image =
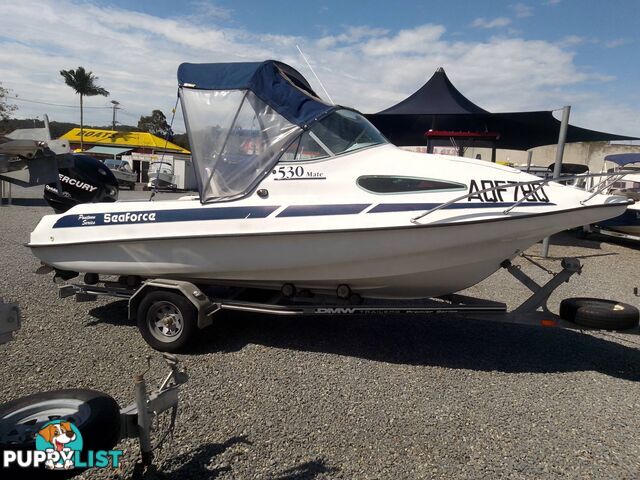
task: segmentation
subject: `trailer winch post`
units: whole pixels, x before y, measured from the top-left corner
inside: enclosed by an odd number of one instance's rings
[[[135,402],[137,409],[137,416],[138,434],[140,446],[142,463],[145,466],[151,465],[153,460],[153,454],[150,436],[151,422],[151,417],[148,410],[147,399],[146,382],[144,378],[144,374],[138,374],[134,377],[135,385]]]

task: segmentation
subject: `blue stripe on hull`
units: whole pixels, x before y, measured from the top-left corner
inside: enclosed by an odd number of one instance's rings
[[[232,207],[201,208],[144,211],[66,215],[56,221],[53,228],[63,228],[87,226],[120,225],[219,220],[231,220],[261,218],[266,218],[277,210],[280,206],[238,206]],[[295,205],[286,207],[277,217],[296,217],[350,215],[360,214],[372,204],[336,204],[332,205]],[[384,213],[410,211],[425,211],[438,207],[441,203],[388,203],[377,205],[367,213]],[[504,208],[513,206],[515,202],[475,202],[448,205],[445,209],[459,209]],[[551,206],[556,204],[544,202],[523,202],[517,207],[546,206]]]
[[[371,205],[369,204],[339,204],[337,205],[298,205],[290,206],[277,215],[279,217],[299,217],[310,216],[333,215],[351,215],[360,213],[365,209]]]
[[[388,204],[379,204],[372,209],[367,213],[382,213],[408,211],[416,211],[429,210],[437,207],[441,205],[440,203],[390,203]],[[451,204],[443,209],[466,209],[489,208],[506,208],[515,205],[516,202],[486,202],[482,203],[463,203]],[[517,207],[538,206],[552,206],[556,203],[542,202],[523,202]]]
[[[280,206],[248,206],[246,207],[229,207],[182,209],[147,211],[67,215],[61,218],[54,224],[53,228],[62,228],[84,226],[121,225],[128,224],[161,223],[191,221],[222,220],[250,218],[266,218],[277,210]]]

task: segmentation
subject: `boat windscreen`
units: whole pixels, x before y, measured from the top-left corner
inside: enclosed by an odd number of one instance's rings
[[[311,126],[310,130],[321,143],[325,147],[329,150],[331,155],[338,155],[347,152],[351,152],[356,150],[374,145],[382,144],[387,142],[383,135],[363,116],[357,112],[347,109],[338,109],[318,121]]]
[[[284,118],[250,90],[245,89],[223,90],[209,90],[182,88],[180,94],[186,126],[188,130],[194,163],[200,186],[202,203],[219,200],[228,200],[243,195],[259,181],[281,151],[302,129]]]

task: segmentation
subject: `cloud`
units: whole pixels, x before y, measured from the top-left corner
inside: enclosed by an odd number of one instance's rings
[[[368,112],[384,109],[417,90],[439,66],[444,66],[453,83],[474,102],[491,111],[553,109],[571,102],[578,91],[583,92],[611,78],[577,65],[572,51],[560,42],[497,37],[478,41],[465,41],[449,34],[443,25],[428,24],[394,31],[363,25],[337,27],[334,33],[320,37],[255,33],[239,26],[231,19],[212,19],[206,23],[194,22],[188,16],[165,18],[112,6],[106,7],[78,0],[24,0],[20,2],[0,2],[0,17],[13,19],[4,23],[0,44],[0,62],[3,66],[2,83],[23,98],[76,106],[79,98],[64,83],[58,71],[82,65],[100,77],[99,84],[111,92],[110,98],[92,97],[85,100],[88,107],[110,107],[109,100],[120,101],[123,108],[118,114],[120,121],[135,125],[140,115],[147,115],[154,109],[162,109],[168,117],[176,99],[176,69],[181,62],[211,62],[252,61],[275,58],[290,64],[306,76],[318,93],[323,91],[294,47],[299,44],[335,101]],[[617,106],[595,92],[580,98],[580,106],[572,114],[572,120],[592,128],[640,134],[640,121],[633,114],[597,116],[598,108],[614,113]],[[78,121],[77,109],[62,107],[56,108],[16,101],[21,108],[16,114],[24,118],[48,112],[52,120]],[[85,112],[87,124],[110,124],[110,108],[92,108]],[[174,130],[183,131],[179,108]],[[38,28],[33,28],[34,11],[38,13]],[[625,107],[633,111],[633,103]]]
[[[544,3],[545,5],[554,6],[558,5],[561,1],[562,0],[546,0]]]
[[[472,27],[489,29],[492,28],[497,28],[506,26],[510,24],[511,20],[506,17],[499,17],[492,19],[487,19],[483,17],[479,17],[474,20],[471,24]]]
[[[230,19],[232,15],[232,10],[215,5],[215,4],[205,0],[196,0],[189,3],[193,10],[194,10],[190,17],[194,20],[208,21],[213,19],[217,20],[221,19],[226,20]]]
[[[570,35],[563,37],[557,44],[562,47],[568,47],[577,46],[582,44],[586,42],[586,39],[577,35]]]
[[[333,47],[340,44],[351,44],[367,38],[382,36],[389,33],[387,29],[379,28],[373,28],[366,26],[347,26],[346,31],[339,35],[325,36],[318,40],[318,45],[327,48]]]
[[[533,15],[533,8],[523,3],[518,3],[510,6],[514,13],[517,18],[524,18],[529,17]]]
[[[438,41],[445,32],[445,27],[438,25],[433,25],[429,24],[415,28],[403,30],[391,37],[387,37],[380,35],[373,39],[368,40],[362,47],[363,53],[374,56],[396,54],[411,54],[422,53],[433,48],[433,43]]]
[[[622,38],[617,38],[619,39],[615,39],[605,42],[605,47],[608,48],[614,48],[619,47],[628,43],[629,43],[629,40]]]
[[[603,131],[638,137],[640,134],[638,127],[640,124],[640,110],[631,108],[628,104],[617,103],[595,96],[590,99],[584,99],[579,103],[574,103],[571,113],[570,123],[578,126],[595,129]],[[624,129],[625,124],[637,127]]]

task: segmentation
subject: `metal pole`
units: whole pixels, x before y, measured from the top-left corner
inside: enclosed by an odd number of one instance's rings
[[[571,106],[564,106],[557,147],[553,175],[553,179],[559,178],[561,171],[566,136],[568,128],[570,112]],[[543,239],[542,251],[542,255],[544,258],[548,257],[549,245],[549,236]]]
[[[145,467],[153,462],[153,453],[150,436],[151,420],[148,409],[147,402],[146,384],[143,374],[134,376],[135,386],[135,393],[138,418],[138,433],[141,451],[142,463]]]
[[[529,173],[532,161],[532,157],[533,151],[531,150],[528,151],[527,163],[527,167],[526,172]]]
[[[112,120],[112,130],[116,131],[116,110],[120,107],[118,107],[120,103],[118,101],[114,100],[111,101],[111,102],[113,106],[112,109],[113,109]]]
[[[48,115],[46,114],[43,115],[44,122],[44,126],[46,130],[47,134],[47,140],[52,140],[51,135],[49,120]]]

